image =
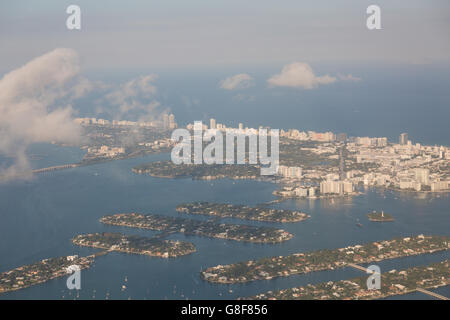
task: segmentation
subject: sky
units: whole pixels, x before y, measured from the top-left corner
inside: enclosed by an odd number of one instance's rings
[[[80,56],[82,66],[86,69],[172,68],[241,65],[283,65],[296,61],[312,63],[329,62],[341,63],[348,62],[370,63],[374,62],[404,64],[450,63],[450,2],[446,0],[411,0],[407,1],[391,0],[341,0],[305,1],[293,0],[203,1],[197,0],[145,1],[131,0],[127,1],[43,0],[39,1],[16,0],[0,2],[0,72],[5,73],[36,57],[61,47],[74,49]],[[366,9],[371,3],[381,7],[381,30],[368,30],[366,26]],[[81,30],[67,30],[65,23],[67,18],[66,9],[72,3],[81,7]]]

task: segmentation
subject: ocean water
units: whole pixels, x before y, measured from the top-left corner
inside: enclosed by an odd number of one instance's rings
[[[81,290],[77,293],[66,288],[66,277],[60,278],[25,289],[0,295],[1,299],[130,299],[233,299],[263,292],[325,281],[345,279],[365,275],[358,270],[343,269],[233,285],[219,285],[207,283],[200,278],[199,272],[206,267],[263,257],[328,248],[333,248],[408,235],[433,234],[450,235],[449,207],[450,201],[448,196],[418,198],[389,191],[367,190],[366,194],[352,198],[329,200],[292,200],[281,203],[277,207],[303,210],[312,216],[307,221],[290,224],[262,223],[228,219],[223,221],[248,224],[277,226],[295,234],[295,238],[282,244],[264,245],[180,235],[172,235],[168,238],[194,242],[198,252],[190,255],[172,259],[113,253],[97,258],[94,265],[81,273]],[[73,236],[83,233],[112,231],[150,236],[156,233],[152,231],[102,225],[98,219],[105,214],[123,212],[137,212],[176,215],[175,205],[187,201],[214,201],[253,205],[274,199],[271,193],[278,186],[269,182],[219,180],[211,182],[187,179],[171,180],[133,174],[130,169],[139,163],[168,159],[167,153],[142,158],[117,161],[37,175],[31,181],[18,181],[0,184],[0,272],[46,258],[76,254],[87,255],[99,250],[74,246],[70,241]],[[79,149],[41,145],[34,149],[36,165],[55,164],[78,160],[83,156]],[[432,263],[450,258],[450,253],[445,252],[385,261],[378,264],[382,271]],[[373,210],[385,210],[395,217],[395,222],[382,224],[368,222],[366,213]],[[421,293],[415,293],[399,298],[418,299],[430,299]],[[450,287],[435,290],[450,297]],[[358,221],[364,224],[362,228],[355,225]],[[122,285],[127,287],[123,292]]]

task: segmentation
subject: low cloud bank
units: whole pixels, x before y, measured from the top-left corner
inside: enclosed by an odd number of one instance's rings
[[[0,154],[13,159],[13,164],[6,167],[0,167],[0,176],[4,179],[19,175],[24,176],[31,176],[30,165],[25,153],[27,148],[31,143],[42,142],[76,143],[80,140],[80,128],[73,121],[72,116],[73,112],[70,102],[88,92],[92,87],[91,83],[86,79],[79,77],[80,67],[77,53],[71,49],[59,48],[34,59],[23,66],[4,75],[0,80]]]

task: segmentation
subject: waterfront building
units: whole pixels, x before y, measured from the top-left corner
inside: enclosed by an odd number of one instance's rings
[[[399,144],[402,145],[407,145],[408,141],[408,134],[406,133],[401,133],[399,139]]]
[[[435,181],[430,184],[431,190],[432,192],[436,192],[443,191],[449,189],[450,181]]]
[[[169,127],[169,116],[168,114],[164,114],[163,117],[163,127],[164,129],[168,129]]]
[[[353,183],[349,181],[334,181],[328,180],[330,181],[322,181],[320,184],[320,193],[325,195],[326,194],[348,194],[352,193],[354,189],[353,187]]]
[[[424,185],[429,185],[429,169],[420,168],[416,168],[414,172],[415,172],[415,176],[416,180],[417,181]]]
[[[170,129],[174,129],[178,126],[177,125],[175,121],[175,116],[172,114],[171,113],[168,117],[169,124],[168,124]]]
[[[279,175],[286,178],[293,178],[300,179],[302,176],[302,168],[300,167],[279,166],[278,166],[278,175]]]

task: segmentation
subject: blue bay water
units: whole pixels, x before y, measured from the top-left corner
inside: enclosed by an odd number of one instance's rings
[[[337,248],[349,245],[422,233],[449,235],[450,225],[448,217],[449,196],[417,198],[407,194],[400,194],[388,191],[367,190],[366,194],[352,198],[329,200],[292,200],[281,203],[277,207],[304,210],[312,216],[304,222],[289,224],[260,223],[229,219],[223,221],[257,225],[268,225],[283,228],[296,236],[283,244],[264,245],[180,235],[173,235],[168,238],[194,242],[198,252],[187,256],[171,259],[114,253],[99,257],[91,268],[82,271],[82,289],[77,294],[66,289],[66,278],[60,278],[22,290],[0,295],[0,299],[104,299],[108,296],[112,299],[231,299],[263,292],[325,281],[345,279],[365,275],[358,270],[344,269],[234,285],[215,285],[201,280],[199,272],[206,267],[263,257],[328,248]],[[214,201],[253,205],[274,199],[272,192],[278,186],[269,182],[219,180],[211,182],[187,179],[171,180],[133,174],[130,169],[139,163],[168,159],[168,155],[155,155],[142,158],[117,161],[38,175],[31,181],[15,181],[0,185],[0,272],[46,258],[76,254],[83,255],[94,253],[96,249],[75,247],[71,242],[72,237],[81,233],[113,231],[150,236],[156,232],[127,228],[101,225],[99,218],[106,214],[125,212],[155,213],[176,216],[175,205],[188,201]],[[33,152],[42,156],[36,157],[32,166],[78,161],[83,154],[78,149],[42,145]],[[432,263],[448,258],[450,253],[438,253],[429,255],[379,262],[382,271]],[[368,222],[366,213],[373,210],[384,210],[395,216],[396,222],[382,224]],[[424,294],[415,293],[400,298],[429,299]],[[446,286],[435,291],[450,296],[450,290]],[[363,224],[362,229],[355,224],[359,222]],[[198,220],[206,217],[191,217]]]

